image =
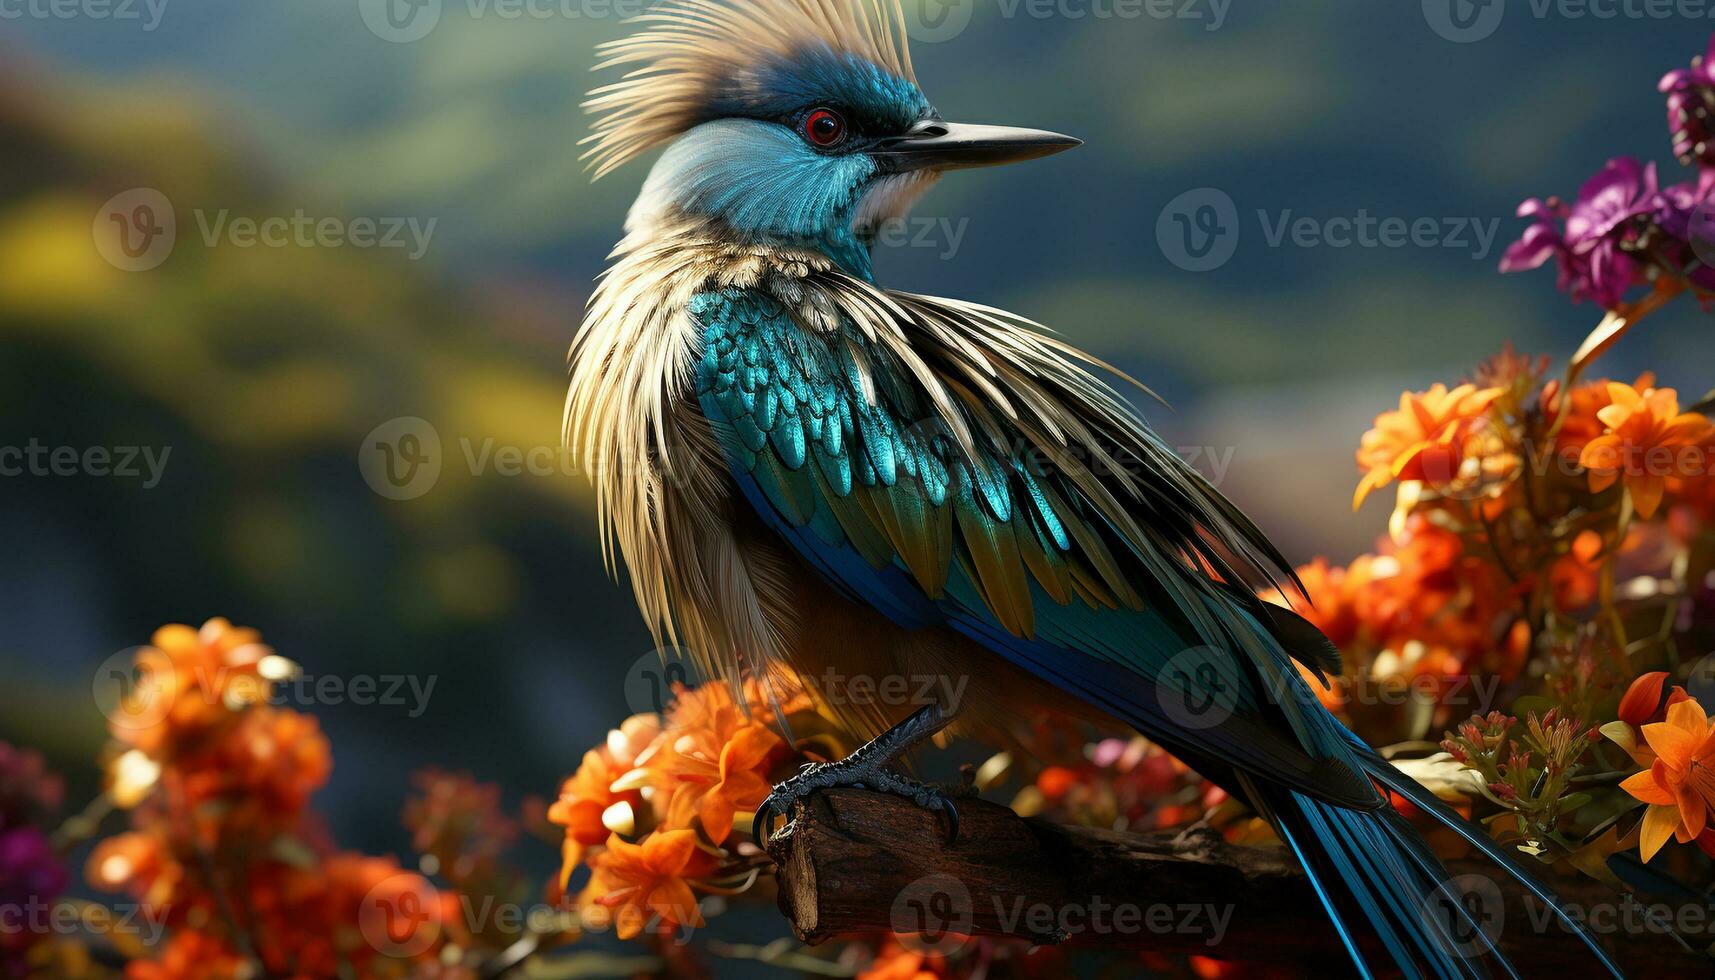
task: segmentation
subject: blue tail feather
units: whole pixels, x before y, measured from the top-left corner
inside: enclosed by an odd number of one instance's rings
[[[1487,977],[1492,965],[1512,977],[1518,976],[1463,907],[1453,906],[1448,911],[1458,919],[1452,923],[1440,921],[1438,899],[1447,874],[1424,848],[1411,827],[1389,810],[1362,811],[1343,808],[1299,794],[1246,780],[1248,789],[1263,799],[1261,806],[1304,867],[1361,976],[1372,977],[1378,971],[1367,962],[1359,937],[1372,934],[1379,941],[1388,962],[1381,972],[1398,971],[1409,980],[1458,980]]]
[[[1452,830],[1530,892],[1537,899],[1553,910],[1554,916],[1586,945],[1610,976],[1623,979],[1624,974],[1604,947],[1583,925],[1563,908],[1554,892],[1534,878],[1507,849],[1455,812],[1425,787],[1406,776],[1377,756],[1366,745],[1360,758],[1366,771],[1382,785],[1404,797],[1438,823]],[[1354,743],[1364,744],[1353,736]]]
[[[1410,977],[1426,974],[1439,978],[1486,977],[1495,968],[1516,979],[1517,972],[1495,943],[1487,923],[1474,920],[1463,881],[1451,877],[1416,829],[1389,806],[1357,810],[1247,778],[1246,789],[1272,812],[1272,821],[1313,877],[1322,876],[1316,886],[1350,951],[1349,920],[1354,911],[1375,932],[1397,967]],[[1285,694],[1306,701],[1311,748],[1329,758],[1346,761],[1371,780],[1411,801],[1417,808],[1454,831],[1555,911],[1555,916],[1582,940],[1609,975],[1623,979],[1622,972],[1596,938],[1562,909],[1554,893],[1531,877],[1505,848],[1440,801],[1434,794],[1387,763],[1361,738],[1314,705],[1306,686],[1294,683]],[[1503,901],[1498,889],[1482,882],[1484,905]],[[1358,957],[1359,970],[1368,972],[1368,966]]]

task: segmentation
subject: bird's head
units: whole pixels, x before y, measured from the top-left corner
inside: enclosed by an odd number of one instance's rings
[[[586,153],[597,178],[654,147],[666,144],[630,214],[626,227],[635,233],[661,221],[684,217],[712,220],[739,240],[817,248],[858,274],[868,275],[868,247],[877,228],[903,215],[943,171],[1037,158],[1078,145],[1076,139],[1045,131],[947,122],[915,83],[897,0],[667,0],[639,18],[639,33],[605,45],[599,68],[631,67],[622,81],[593,90],[585,106],[598,117]]]

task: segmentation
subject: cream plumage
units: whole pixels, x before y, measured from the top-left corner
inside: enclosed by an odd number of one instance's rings
[[[600,45],[597,70],[634,66],[621,81],[593,89],[583,107],[598,116],[591,134],[579,142],[590,145],[584,154],[598,177],[710,118],[710,107],[764,85],[756,70],[771,58],[789,61],[809,45],[819,45],[869,62],[904,80],[915,82],[901,13],[895,0],[729,0],[679,0],[659,6],[633,19],[643,27],[631,36]]]

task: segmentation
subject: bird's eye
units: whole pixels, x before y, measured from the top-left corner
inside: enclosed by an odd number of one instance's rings
[[[838,145],[845,137],[847,129],[845,118],[831,109],[819,108],[808,114],[803,121],[801,128],[804,138],[815,147],[828,148]]]

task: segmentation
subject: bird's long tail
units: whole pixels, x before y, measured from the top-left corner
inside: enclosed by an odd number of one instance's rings
[[[1408,978],[1480,978],[1499,973],[1516,978],[1518,974],[1497,945],[1505,925],[1505,905],[1499,888],[1487,876],[1451,876],[1408,821],[1388,807],[1367,811],[1339,807],[1284,788],[1241,776],[1255,803],[1301,860],[1361,976],[1375,976],[1370,961],[1378,951],[1390,962],[1383,972],[1400,971]],[[1445,805],[1427,789],[1401,773],[1364,746],[1353,753],[1370,776],[1470,842],[1507,875],[1518,880],[1580,937],[1609,976],[1622,977],[1621,971],[1598,942],[1562,910],[1554,894],[1532,878],[1502,847]],[[1362,937],[1373,933],[1381,950],[1366,949]]]

